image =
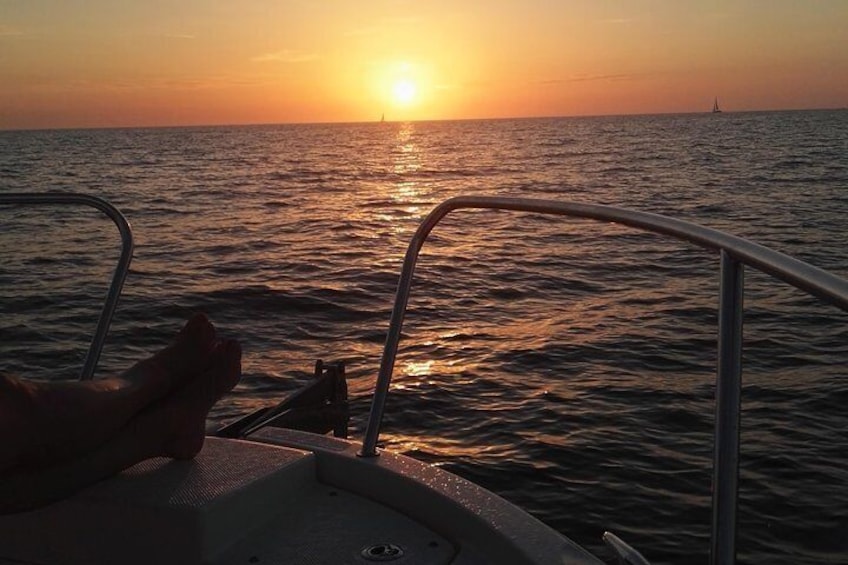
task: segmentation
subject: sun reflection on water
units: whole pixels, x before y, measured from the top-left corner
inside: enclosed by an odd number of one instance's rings
[[[415,377],[426,376],[430,374],[433,368],[434,362],[433,360],[428,360],[424,361],[414,361],[406,363],[404,370],[404,374]]]
[[[430,190],[419,180],[412,178],[425,168],[420,147],[415,138],[415,123],[408,122],[400,125],[395,138],[395,147],[392,153],[393,157],[392,171],[397,177],[391,192],[392,199],[399,203],[406,204],[405,212],[412,214],[421,214],[421,206],[415,205],[423,199],[429,197]]]

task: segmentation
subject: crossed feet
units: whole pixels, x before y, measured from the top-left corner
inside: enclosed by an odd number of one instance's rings
[[[234,339],[217,340],[215,329],[204,314],[191,317],[169,346],[114,378],[68,383],[35,383],[0,375],[0,500],[6,499],[6,504],[0,503],[0,513],[27,509],[56,500],[150,457],[162,456],[189,460],[201,450],[205,435],[205,420],[212,406],[238,383],[241,370],[241,348]]]

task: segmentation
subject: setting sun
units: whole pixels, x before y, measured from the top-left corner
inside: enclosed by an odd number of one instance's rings
[[[417,90],[415,83],[407,79],[403,79],[394,83],[392,90],[392,98],[395,103],[401,105],[408,105],[415,101]]]
[[[360,88],[369,94],[370,99],[369,108],[377,107],[386,113],[392,121],[402,121],[430,119],[438,115],[438,110],[450,105],[449,97],[444,95],[446,91],[442,85],[447,82],[444,73],[440,73],[439,61],[423,59],[385,59],[372,62],[367,66],[365,71],[358,76]]]

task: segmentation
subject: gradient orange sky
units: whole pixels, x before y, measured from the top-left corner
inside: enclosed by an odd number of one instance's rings
[[[0,0],[0,129],[32,128],[356,121],[391,120],[618,114],[707,111],[717,95],[725,110],[831,108],[848,106],[848,0],[607,0],[472,0],[381,0]]]

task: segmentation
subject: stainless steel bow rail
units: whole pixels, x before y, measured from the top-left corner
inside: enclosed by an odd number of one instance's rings
[[[123,214],[108,202],[95,196],[73,193],[0,193],[0,205],[84,205],[96,208],[104,213],[117,225],[122,241],[121,252],[112,279],[80,376],[80,380],[88,380],[92,378],[102,350],[117,303],[132,260],[133,248],[133,238],[131,226]]]
[[[743,266],[748,265],[848,311],[848,282],[827,272],[783,254],[735,236],[687,222],[659,215],[608,206],[502,197],[457,197],[440,204],[422,222],[409,244],[404,260],[361,453],[365,457],[377,456],[376,449],[385,403],[389,388],[417,258],[426,238],[439,221],[450,212],[460,209],[497,209],[560,215],[617,223],[677,238],[720,253],[720,267],[718,359],[716,383],[716,409],[713,480],[711,564],[731,564],[735,562],[736,510],[737,504],[740,414],[743,289]]]

